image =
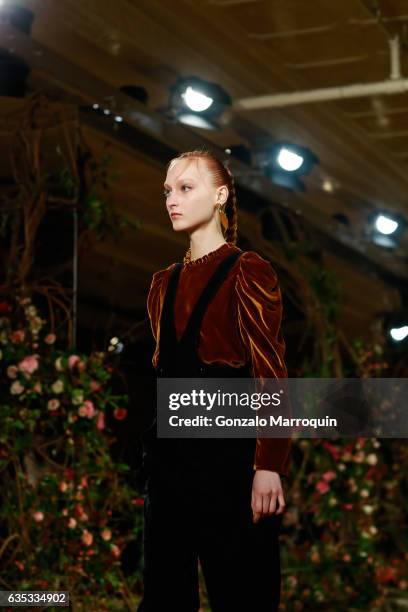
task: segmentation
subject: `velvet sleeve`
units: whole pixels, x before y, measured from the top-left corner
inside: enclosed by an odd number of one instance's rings
[[[236,283],[238,324],[241,337],[247,349],[254,378],[287,378],[287,369],[284,359],[285,345],[281,330],[282,312],[282,299],[277,274],[271,264],[253,251],[247,251],[240,257]],[[254,468],[274,471],[284,476],[289,475],[291,442],[291,438],[263,438],[257,437]]]
[[[169,268],[161,270],[153,274],[147,299],[147,309],[153,336],[156,342],[156,347],[152,359],[152,363],[155,369],[157,365],[159,344],[160,328],[160,319],[165,293],[164,281],[168,274]]]

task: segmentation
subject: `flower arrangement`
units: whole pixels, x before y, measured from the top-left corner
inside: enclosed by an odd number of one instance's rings
[[[1,532],[6,535],[0,545],[1,587],[8,590],[25,589],[69,590],[71,598],[83,600],[97,589],[98,595],[118,593],[126,599],[132,598],[121,567],[121,553],[129,541],[141,538],[143,501],[130,486],[127,478],[128,466],[113,461],[110,455],[110,445],[116,439],[108,425],[110,419],[123,419],[127,418],[128,400],[127,395],[114,395],[110,388],[112,366],[109,353],[97,352],[86,355],[59,350],[57,335],[48,328],[47,321],[40,316],[30,297],[17,297],[0,303],[0,479],[2,502],[0,509]],[[140,578],[138,573],[132,577],[136,582]]]

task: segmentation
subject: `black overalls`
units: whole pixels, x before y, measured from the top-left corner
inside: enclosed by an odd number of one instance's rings
[[[148,477],[146,485],[144,539],[144,597],[137,612],[196,612],[199,608],[198,581],[198,559],[200,560],[212,612],[230,612],[240,610],[272,612],[278,609],[280,593],[280,565],[278,536],[282,515],[261,518],[257,525],[252,522],[251,496],[256,439],[252,438],[216,439],[157,438],[154,422],[151,428],[143,434],[144,462]],[[177,341],[174,319],[175,296],[182,264],[176,264],[171,274],[164,302],[160,323],[159,357],[157,368],[157,377],[197,378],[201,377],[216,378],[251,377],[250,364],[238,369],[230,366],[203,363],[198,357],[198,346],[202,319],[208,305],[241,252],[234,252],[220,263],[198,300],[181,339]]]

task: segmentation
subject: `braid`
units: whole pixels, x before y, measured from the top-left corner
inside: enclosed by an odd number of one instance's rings
[[[228,166],[222,162],[219,158],[208,150],[203,149],[184,152],[180,154],[169,162],[168,169],[179,159],[186,159],[202,158],[207,162],[207,166],[213,177],[214,183],[217,187],[224,185],[228,186],[229,195],[224,208],[228,223],[228,227],[225,232],[221,229],[227,242],[235,245],[237,240],[237,199],[234,178]]]
[[[226,207],[225,211],[228,219],[228,227],[225,234],[226,241],[235,245],[237,240],[237,200],[234,179],[232,174],[228,167],[225,167],[229,177],[229,195],[228,199],[226,203]]]

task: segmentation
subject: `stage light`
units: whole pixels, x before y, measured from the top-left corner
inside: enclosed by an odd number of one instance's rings
[[[206,110],[210,107],[213,102],[213,99],[200,92],[195,90],[191,87],[187,87],[186,91],[180,95],[183,97],[186,104],[192,111],[197,112],[201,112]]]
[[[392,328],[389,333],[391,337],[395,342],[399,342],[405,339],[408,335],[408,325],[402,325],[404,326]]]
[[[366,226],[365,234],[377,245],[390,250],[394,250],[398,245],[398,238],[404,231],[407,225],[407,221],[402,215],[382,210],[377,209],[369,214],[367,228]]]
[[[119,123],[123,122],[123,117],[118,115],[114,117],[115,122]]]
[[[305,186],[300,177],[309,174],[313,166],[319,161],[315,154],[306,148],[286,141],[279,141],[256,152],[257,160],[257,165],[271,181],[280,186],[289,189],[297,191],[305,191]]]
[[[380,214],[377,218],[375,222],[375,226],[378,231],[384,235],[388,235],[392,234],[397,230],[398,226],[398,222],[390,217]]]
[[[304,161],[304,158],[293,151],[285,147],[282,147],[277,156],[277,162],[280,167],[284,170],[288,172],[294,172],[300,169]]]
[[[170,118],[191,126],[212,130],[221,129],[214,119],[221,116],[226,106],[230,106],[232,102],[228,93],[219,85],[194,76],[190,76],[178,80],[170,89],[169,106],[161,110]]]
[[[406,299],[406,294],[404,291],[401,296],[403,305],[399,310],[390,312],[384,314],[383,323],[383,329],[384,335],[390,348],[398,353],[406,353],[408,341],[408,309],[405,305]]]

